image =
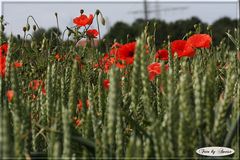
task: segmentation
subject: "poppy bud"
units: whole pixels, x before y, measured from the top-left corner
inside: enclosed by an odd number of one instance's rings
[[[98,8],[95,13],[97,15],[101,14],[100,13],[100,10]]]
[[[56,11],[55,14],[56,18],[58,15]]]
[[[26,26],[26,30],[29,31],[30,29],[30,25],[28,23]]]
[[[80,11],[80,14],[83,14],[84,12],[84,10],[82,8]]]
[[[33,30],[36,31],[36,25],[33,25]]]
[[[26,32],[27,30],[27,28],[25,27],[23,27],[23,31]]]
[[[101,18],[101,22],[104,27],[105,24],[105,20],[102,16]]]
[[[101,12],[100,13],[100,20],[103,26],[104,24],[105,26],[105,20]]]

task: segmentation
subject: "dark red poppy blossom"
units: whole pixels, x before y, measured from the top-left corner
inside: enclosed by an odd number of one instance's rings
[[[195,34],[191,36],[187,39],[187,43],[193,47],[196,48],[210,48],[210,47],[212,40],[211,36],[207,34]]]
[[[2,56],[6,56],[7,55],[8,47],[8,43],[3,43],[0,47],[0,58]]]
[[[85,14],[84,14],[80,15],[80,16],[73,19],[73,23],[77,25],[79,27],[86,26],[87,25],[91,25],[94,17],[91,13],[88,18]]]
[[[95,29],[91,29],[86,31],[86,35],[90,38],[97,38],[97,37],[99,34],[97,30]]]
[[[156,76],[160,74],[161,74],[161,64],[156,62],[153,63],[147,66],[149,67],[147,67],[149,74],[149,80],[153,81],[155,77]]]
[[[117,60],[121,60],[125,61],[126,64],[133,64],[134,59],[134,55],[136,46],[136,42],[131,42],[123,45],[117,50],[116,55]]]
[[[109,79],[105,79],[104,81],[103,79],[103,85],[104,89],[108,90],[110,86],[110,82]]]
[[[6,57],[4,56],[0,56],[0,75],[3,79],[5,77],[6,69]]]
[[[179,58],[182,57],[186,56],[187,57],[193,57],[195,54],[195,49],[189,44],[188,44],[186,40],[176,40],[172,42],[171,43],[171,50],[172,54],[178,53],[177,54]]]
[[[164,49],[161,49],[160,51],[159,49],[155,55],[155,58],[158,59],[166,61],[168,60],[168,50]]]

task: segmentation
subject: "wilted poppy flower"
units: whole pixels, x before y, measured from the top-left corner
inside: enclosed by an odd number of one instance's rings
[[[108,90],[110,86],[110,82],[109,79],[105,79],[104,81],[103,79],[103,87]]]
[[[147,66],[149,67],[147,67],[149,74],[149,80],[152,80],[150,81],[154,80],[155,76],[161,74],[161,64],[156,62],[153,63]]]
[[[15,61],[14,63],[14,67],[17,68],[19,68],[23,66],[23,63],[19,61]]]
[[[160,51],[159,49],[155,55],[155,58],[162,60],[168,60],[168,50],[165,49],[161,49]]]
[[[211,45],[212,40],[211,36],[207,34],[195,34],[191,36],[187,39],[187,43],[191,45],[192,47],[197,48],[210,48],[210,43]]]
[[[14,96],[14,91],[12,90],[8,90],[6,93],[7,99],[8,97],[8,102],[11,102]]]
[[[6,56],[7,55],[8,47],[8,43],[3,43],[0,47],[0,56]]]
[[[86,26],[87,25],[91,25],[93,20],[93,16],[91,13],[88,18],[85,14],[83,14],[81,15],[80,16],[73,19],[73,23],[77,25],[79,27]]]
[[[6,70],[6,57],[4,56],[0,56],[0,75],[3,79],[4,78]]]
[[[192,46],[187,43],[187,41],[183,40],[176,40],[172,42],[171,43],[171,48],[172,54],[177,53],[178,57],[185,57],[183,56],[189,57],[193,57],[195,54],[195,50]]]
[[[86,33],[89,38],[97,38],[97,37],[99,34],[97,30],[95,29],[90,29],[92,30],[87,30],[87,32]]]

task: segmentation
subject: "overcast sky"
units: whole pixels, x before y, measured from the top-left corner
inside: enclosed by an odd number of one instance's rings
[[[144,18],[144,13],[133,14],[132,11],[143,11],[143,4],[140,0],[136,2],[113,2],[92,2],[89,0],[89,2],[43,2],[10,2],[6,1],[2,2],[2,12],[8,25],[6,29],[7,34],[11,33],[15,34],[23,34],[22,27],[26,24],[26,20],[29,15],[31,15],[35,18],[38,23],[40,27],[47,28],[51,27],[56,26],[56,22],[54,14],[57,11],[59,18],[60,29],[63,31],[67,26],[73,26],[72,21],[73,18],[79,16],[79,10],[83,8],[86,14],[94,13],[96,9],[100,9],[106,19],[107,25],[105,26],[101,26],[101,31],[103,34],[107,32],[108,29],[118,21],[123,21],[131,24],[135,19],[140,18]],[[159,10],[162,12],[155,12],[150,14],[148,18],[159,18],[164,20],[168,22],[173,21],[180,19],[186,19],[195,16],[199,17],[202,21],[211,24],[216,20],[222,17],[226,16],[234,19],[238,18],[238,3],[233,0],[226,0],[223,2],[207,2],[202,1],[194,2],[185,1],[181,0],[181,3],[177,0],[174,2],[157,2],[153,1],[148,3],[148,10]],[[96,23],[93,23],[92,28],[96,27]]]

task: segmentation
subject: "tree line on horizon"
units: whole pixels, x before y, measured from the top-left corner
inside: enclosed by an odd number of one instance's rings
[[[214,45],[218,45],[226,36],[226,32],[234,33],[233,32],[235,28],[239,27],[239,19],[232,19],[228,17],[223,17],[217,20],[210,25],[202,21],[197,17],[191,17],[191,18],[168,23],[166,21],[157,19],[151,19],[147,21],[143,19],[137,19],[131,24],[126,23],[121,21],[115,23],[110,29],[108,33],[103,36],[104,41],[100,42],[98,47],[99,51],[104,52],[116,41],[120,43],[125,43],[136,40],[140,35],[143,31],[145,26],[148,24],[149,32],[150,35],[155,35],[155,45],[157,49],[161,48],[164,43],[167,39],[168,35],[172,39],[170,40],[181,39],[188,33],[195,30],[194,26],[199,25],[201,26],[201,32],[204,33],[209,32],[206,30],[210,27]],[[62,32],[57,27],[53,27],[46,30],[42,28],[38,29],[32,33],[32,37],[40,43],[44,36],[49,39],[53,41],[52,45],[57,45],[58,37],[62,36]],[[14,39],[23,40],[19,35],[14,37]],[[233,47],[233,43],[227,42],[230,47]],[[7,37],[4,35],[3,42]]]

